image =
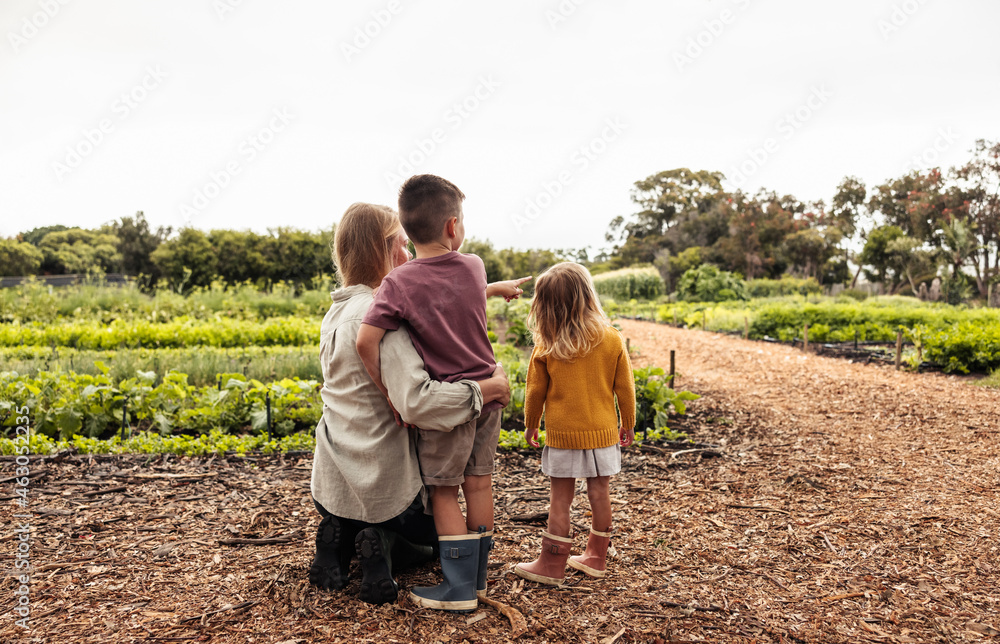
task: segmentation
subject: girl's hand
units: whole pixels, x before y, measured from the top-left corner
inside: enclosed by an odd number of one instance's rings
[[[630,446],[634,440],[634,430],[623,427],[619,429],[620,446],[625,447]]]
[[[539,428],[530,429],[532,428],[526,428],[525,433],[525,438],[529,445],[536,448],[540,446],[538,440],[538,436]]]

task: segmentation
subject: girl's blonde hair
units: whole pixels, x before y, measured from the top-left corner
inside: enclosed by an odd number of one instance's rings
[[[391,207],[364,203],[353,203],[345,212],[335,231],[333,246],[333,259],[341,284],[347,286],[362,284],[375,288],[393,268],[393,246],[402,229],[397,213]]]
[[[542,355],[551,355],[558,359],[569,361],[587,354],[603,340],[608,323],[601,307],[590,275],[586,268],[574,262],[563,262],[553,266],[536,279],[533,298],[528,317],[528,324],[532,331],[535,345]]]

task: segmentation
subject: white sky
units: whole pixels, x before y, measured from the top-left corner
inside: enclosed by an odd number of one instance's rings
[[[452,0],[385,0],[354,2],[231,0],[1,0],[0,22],[0,237],[55,223],[93,227],[142,209],[153,225],[264,229],[282,225],[312,230],[331,225],[354,200],[394,205],[400,176],[431,171],[455,182],[466,194],[467,235],[518,248],[600,247],[610,219],[636,211],[628,196],[634,181],[673,167],[718,170],[733,178],[741,163],[750,171],[739,186],[751,192],[762,186],[806,200],[829,199],[842,176],[856,174],[871,185],[906,173],[920,154],[922,166],[961,164],[976,138],[1000,139],[1000,3],[995,0],[702,0],[698,1],[610,0],[471,2]],[[194,199],[216,175],[221,190],[209,185],[207,201]],[[348,51],[364,28],[376,35]],[[413,154],[413,169],[398,166]]]

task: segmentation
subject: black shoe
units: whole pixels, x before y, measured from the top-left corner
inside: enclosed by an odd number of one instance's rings
[[[378,528],[369,527],[364,529],[359,532],[355,541],[356,550],[363,574],[359,595],[362,601],[378,605],[395,602],[398,594],[398,585],[392,577],[392,567],[390,555],[391,549],[390,539],[384,531]]]
[[[316,556],[309,570],[309,580],[311,584],[327,590],[333,589],[340,590],[347,586],[350,560],[354,550],[347,544],[343,544],[344,531],[339,521],[333,515],[323,518],[318,527],[316,539]]]

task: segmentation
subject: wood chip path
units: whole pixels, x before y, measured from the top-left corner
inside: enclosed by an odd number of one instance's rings
[[[499,603],[464,616],[417,609],[404,595],[410,586],[437,582],[436,565],[399,572],[404,597],[395,604],[375,608],[357,600],[357,570],[345,592],[320,592],[305,581],[318,519],[309,497],[310,456],[200,459],[71,456],[59,462],[34,461],[31,483],[31,628],[27,632],[13,625],[15,540],[11,481],[3,482],[0,545],[6,575],[0,590],[0,642],[249,642],[292,644],[315,642],[870,642],[994,642],[1000,632],[1000,456],[1000,392],[975,387],[963,378],[905,373],[807,354],[795,349],[639,322],[620,322],[636,353],[634,364],[668,365],[668,351],[676,349],[680,388],[703,394],[688,416],[672,423],[712,449],[692,450],[676,445],[627,449],[612,493],[617,525],[609,576],[597,581],[573,573],[561,589],[522,581],[509,572],[514,563],[535,557],[549,493],[535,452],[501,454],[496,475],[497,543],[491,567],[489,597]],[[581,486],[572,514],[580,545],[589,525],[586,497]],[[13,462],[0,461],[0,480],[13,475]]]

